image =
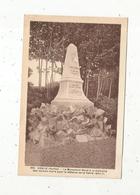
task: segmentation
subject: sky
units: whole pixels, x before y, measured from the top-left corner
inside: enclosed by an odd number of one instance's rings
[[[38,61],[36,60],[29,60],[29,66],[33,71],[31,75],[28,80],[29,82],[33,83],[34,86],[38,86],[39,75],[37,67],[38,67]],[[54,75],[53,80],[56,81],[60,81],[61,77],[61,75],[57,73],[54,73]],[[50,81],[51,69],[51,64],[52,63],[48,62],[48,71],[49,69],[48,76],[48,82]],[[42,86],[45,86],[45,70],[42,74]],[[44,59],[43,61],[43,71],[45,68],[45,63],[46,63]],[[56,62],[57,66],[58,67],[60,67],[61,66],[59,62]]]

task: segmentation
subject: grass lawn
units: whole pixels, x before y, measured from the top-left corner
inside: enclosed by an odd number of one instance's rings
[[[32,143],[28,142],[26,145],[26,165],[31,166],[39,166],[60,167],[69,167],[90,168],[98,168],[111,169],[115,168],[115,153],[116,143],[115,138],[107,138],[109,139],[102,140],[98,140],[85,143],[73,143],[65,145],[54,146],[54,147],[42,149],[37,145],[33,145]]]

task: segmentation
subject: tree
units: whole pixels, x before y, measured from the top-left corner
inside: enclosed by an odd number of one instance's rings
[[[30,77],[32,75],[33,71],[29,66],[28,71],[28,77]]]
[[[54,72],[62,73],[62,71],[67,47],[71,42],[77,46],[79,59],[81,76],[84,81],[84,92],[88,97],[89,85],[89,81],[93,78],[95,74],[98,75],[97,97],[104,88],[104,82],[108,83],[106,73],[111,74],[119,64],[119,59],[120,29],[120,25],[108,24],[96,24],[74,23],[65,23],[43,22],[31,22],[30,31],[30,46],[29,53],[30,59],[37,59],[39,63],[39,68],[40,80],[42,79],[41,75],[43,70],[45,71],[45,86],[47,86],[48,62],[52,63],[51,64],[51,77],[50,82],[53,83],[53,78]],[[42,70],[41,60],[43,59],[46,60],[46,65],[45,69]],[[61,63],[61,72],[57,65],[56,61]],[[105,69],[104,75],[105,74],[103,79],[102,73]],[[113,80],[110,83],[112,89]],[[111,91],[109,95],[111,97]],[[41,83],[41,81],[38,82]]]

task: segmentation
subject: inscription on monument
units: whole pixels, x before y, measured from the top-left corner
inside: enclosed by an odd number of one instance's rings
[[[80,96],[82,95],[81,87],[81,83],[77,82],[71,82],[73,83],[69,83],[69,93],[72,94]]]
[[[74,88],[81,89],[81,83],[77,82],[71,82],[69,85],[70,88]]]

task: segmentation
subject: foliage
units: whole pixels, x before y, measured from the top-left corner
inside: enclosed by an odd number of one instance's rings
[[[26,125],[27,129],[29,125],[29,121],[28,119],[30,115],[31,110],[34,108],[40,108],[42,102],[46,103],[50,103],[54,98],[56,95],[58,91],[59,85],[58,83],[54,83],[52,87],[50,89],[49,87],[47,88],[43,87],[45,88],[34,87],[31,83],[28,83],[28,88],[27,105],[27,123]],[[39,118],[38,117],[36,118],[35,116],[34,121],[37,119],[37,123]],[[51,94],[50,92],[48,97],[48,91],[50,91],[51,89]],[[27,134],[26,135],[29,133],[27,132],[26,132]]]
[[[97,99],[99,100],[95,100],[95,106],[99,107],[104,110],[105,110],[107,118],[108,118],[109,123],[111,123],[113,128],[115,128],[116,130],[117,126],[117,98],[115,99],[111,98],[111,99],[105,96],[101,96]]]
[[[120,25],[112,24],[95,24],[87,23],[89,24],[81,23],[68,23],[46,22],[39,22],[35,21],[30,23],[30,34],[29,55],[30,59],[37,59],[39,62],[38,71],[39,69],[39,85],[41,88],[42,67],[41,63],[41,59],[45,59],[48,63],[49,60],[52,64],[52,73],[50,82],[53,82],[53,73],[54,69],[59,71],[57,72],[61,74],[65,57],[67,47],[71,42],[77,46],[79,59],[81,76],[84,81],[84,92],[88,97],[88,89],[89,79],[91,80],[95,74],[100,74],[103,68],[111,75],[112,75],[112,79],[110,85],[110,91],[108,96],[111,96],[112,92],[112,80],[115,80],[114,75],[118,75],[119,62],[120,44]],[[56,66],[56,62],[60,61],[62,65],[60,71]],[[100,95],[100,89],[98,89],[96,96]],[[118,81],[116,81],[116,90],[118,87]],[[99,88],[101,88],[101,83],[99,79]],[[47,72],[47,67],[45,71]]]
[[[88,74],[88,70],[92,70],[90,76],[100,69],[105,67],[110,70],[115,66],[119,66],[119,54],[120,32],[120,25],[106,24],[94,24],[62,23],[40,22],[31,22],[30,31],[30,51],[29,49],[30,58],[37,58],[47,59],[51,61],[57,61],[64,62],[65,55],[67,46],[71,43],[73,43],[78,47],[79,60],[81,68],[81,74],[83,79]]]
[[[50,103],[54,98],[56,95],[58,91],[59,85],[58,83],[54,83],[52,87],[51,88],[50,90],[49,85],[48,88],[42,87],[43,88],[35,87],[29,84],[28,87],[28,100],[27,98],[28,106],[29,110],[31,110],[31,108],[35,108],[40,107],[42,102],[46,103]],[[52,94],[48,97],[48,90],[49,91],[51,90],[51,93],[49,93],[50,94]]]
[[[120,36],[120,25],[108,24],[100,24],[68,23],[64,23],[42,22],[31,22],[30,27],[30,47],[29,54],[31,59],[38,58],[46,59],[53,61],[59,61],[64,62],[64,59],[67,46],[71,43],[73,43],[77,46],[78,50],[80,64],[82,67],[82,72],[84,72],[85,67],[90,64],[91,70],[98,69],[98,66],[108,66],[106,67],[118,65],[119,48]],[[114,60],[114,64],[112,64],[112,59]],[[100,64],[101,61],[106,63]]]

